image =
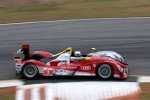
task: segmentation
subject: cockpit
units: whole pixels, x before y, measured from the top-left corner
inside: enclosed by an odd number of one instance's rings
[[[71,62],[70,61],[70,58],[72,54],[72,49],[73,48],[69,47],[64,50],[52,56],[41,60],[41,61],[45,63],[56,60],[63,61],[67,63]]]

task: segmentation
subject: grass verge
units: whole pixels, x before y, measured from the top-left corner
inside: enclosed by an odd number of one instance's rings
[[[15,100],[16,88],[17,87],[8,87],[4,88],[0,88],[0,100]]]
[[[81,2],[68,3],[57,3],[44,5],[42,4],[38,4],[30,6],[14,7],[1,7],[0,10],[0,23],[23,22],[26,21],[36,21],[49,20],[68,19],[89,18],[93,18],[112,17],[143,17],[150,16],[150,0],[83,0],[83,2],[79,1]]]
[[[140,100],[150,100],[150,83],[143,83],[140,85],[141,89]]]

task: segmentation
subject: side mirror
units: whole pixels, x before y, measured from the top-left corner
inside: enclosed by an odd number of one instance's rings
[[[97,49],[95,48],[91,48],[92,51],[95,51]]]

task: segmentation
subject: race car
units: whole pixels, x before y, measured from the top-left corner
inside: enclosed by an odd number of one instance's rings
[[[28,44],[24,44],[18,51],[14,53],[14,59],[16,67],[16,75],[18,76],[22,76],[29,79],[32,78],[33,78],[39,75],[46,76],[97,76],[103,79],[108,79],[112,78],[125,79],[128,77],[128,67],[125,61],[121,55],[113,51],[96,51],[96,48],[91,48],[91,53],[86,54],[82,54],[81,51],[73,51],[71,47],[69,47],[61,52],[57,53],[58,54],[53,54],[49,52],[43,51],[34,51],[30,52],[30,48]]]

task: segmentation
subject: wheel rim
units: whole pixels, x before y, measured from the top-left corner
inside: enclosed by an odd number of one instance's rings
[[[106,64],[102,64],[104,65],[101,65],[98,71],[100,77],[104,78],[105,79],[110,77],[112,72],[110,66]]]
[[[29,78],[34,78],[32,77],[36,76],[37,72],[37,69],[35,65],[27,65],[24,69],[23,71],[25,76]]]

